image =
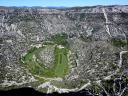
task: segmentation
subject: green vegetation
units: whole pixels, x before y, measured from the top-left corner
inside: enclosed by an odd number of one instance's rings
[[[110,67],[115,70],[116,68],[117,70],[118,66],[117,64],[112,63],[111,62]]]
[[[30,72],[38,79],[42,79],[42,77],[50,77],[48,78],[57,77],[62,77],[62,78],[67,74],[68,74],[69,69],[68,58],[69,47],[68,43],[66,39],[68,38],[67,34],[63,33],[61,34],[57,34],[51,37],[50,41],[48,41],[44,43],[43,43],[42,47],[38,48],[34,47],[29,50],[28,51],[26,55],[21,58],[21,62],[25,64],[24,65],[29,71]],[[53,47],[54,49],[54,51],[53,58],[54,56],[53,60],[55,60],[51,63],[52,65],[52,67],[47,67],[41,59],[40,55],[38,54],[40,53],[44,50],[48,48],[51,47],[49,48]],[[46,46],[43,46],[44,45]]]
[[[68,50],[65,48],[60,49],[56,47],[55,50],[55,68],[54,66],[55,72],[54,70],[55,76],[57,76],[62,77],[67,74],[68,70],[68,57],[67,59]]]
[[[52,40],[55,44],[62,45],[68,48],[69,46],[69,45],[66,39],[68,39],[68,35],[64,33],[60,33],[62,34],[57,34],[52,36],[51,38],[51,42]]]
[[[114,81],[115,80],[112,79],[108,80],[102,81],[102,84],[107,92],[111,94],[114,92],[113,87]]]
[[[128,59],[128,53],[124,53],[126,54],[123,54],[123,58]]]
[[[99,93],[102,89],[101,88],[98,84],[94,83],[91,84],[93,85],[90,85],[88,89],[94,93],[95,95],[98,94],[99,94]]]
[[[128,45],[127,41],[119,39],[114,38],[112,39],[111,40],[112,44],[115,46],[119,47],[123,47],[127,45]]]
[[[36,59],[40,59],[39,58],[35,56],[40,53],[43,49],[45,47],[35,48],[35,47],[29,50],[27,54],[28,55],[26,55],[21,59],[24,61],[25,65],[30,72],[34,75],[38,76],[39,77],[64,77],[68,72],[68,59],[67,55],[68,53],[68,49],[64,48],[61,48],[57,47],[57,44],[55,47],[54,53],[55,57],[54,66],[53,68],[46,68],[44,64],[40,62]],[[49,46],[48,44],[46,47],[46,49],[48,45]]]

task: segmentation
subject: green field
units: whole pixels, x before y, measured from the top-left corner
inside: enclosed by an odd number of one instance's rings
[[[68,50],[65,48],[60,49],[56,47],[55,50],[55,69],[54,67],[55,71],[54,69],[55,76],[63,77],[63,76],[67,74],[68,70],[68,60],[67,53],[68,55]]]
[[[46,68],[43,63],[44,62],[38,62],[40,61],[36,59],[40,59],[37,57],[36,56],[45,48],[46,48],[50,45],[48,45],[45,47],[35,48],[35,47],[29,50],[27,54],[23,57],[22,58],[23,63],[24,61],[25,68],[26,66],[28,70],[34,75],[40,77],[50,77],[48,78],[57,77],[63,77],[67,74],[69,69],[68,58],[68,51],[69,51],[68,49],[64,47],[65,48],[58,48],[57,45],[53,46],[55,45],[51,45],[54,47],[54,66],[51,68]],[[32,58],[35,56],[36,58]]]

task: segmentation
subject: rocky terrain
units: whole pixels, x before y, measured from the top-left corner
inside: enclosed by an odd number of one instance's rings
[[[0,7],[0,90],[7,90],[17,88],[27,87],[31,87],[39,91],[48,93],[57,92],[61,93],[77,91],[84,89],[88,90],[90,95],[99,95],[103,92],[109,96],[126,96],[128,93],[128,6],[113,6],[104,6],[82,7],[64,8],[60,9],[38,8],[31,7],[31,8]],[[68,57],[68,73],[63,76],[55,75],[51,77],[44,77],[38,74],[33,74],[29,68],[25,67],[22,57],[26,55],[34,47],[39,48],[44,45],[53,46],[53,45],[60,46],[57,48],[66,48],[69,50],[68,54],[64,53],[60,53],[66,58]],[[38,53],[39,57],[44,64],[48,67],[54,66],[50,62],[54,62],[55,54],[54,48],[49,47]]]

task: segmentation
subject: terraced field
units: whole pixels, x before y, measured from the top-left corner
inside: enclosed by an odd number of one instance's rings
[[[56,77],[57,76],[62,77],[67,74],[68,70],[68,56],[67,58],[68,50],[65,48],[57,48],[56,46],[55,51],[55,73],[54,71]]]

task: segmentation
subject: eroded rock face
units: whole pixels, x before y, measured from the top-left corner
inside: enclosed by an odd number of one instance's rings
[[[111,79],[111,76],[115,78],[119,76],[124,73],[127,75],[127,54],[123,57],[122,56],[127,53],[127,49],[128,43],[127,44],[128,30],[128,6],[93,6],[95,7],[71,8],[58,9],[36,8],[11,8],[1,7],[0,10],[0,54],[0,89],[8,89],[26,86],[30,86],[38,90],[46,92],[51,92],[55,91],[62,92],[74,91],[85,88],[93,82],[95,83],[105,79]],[[37,44],[43,44],[47,41],[51,41],[52,36],[59,34],[63,34],[63,33],[67,34],[66,42],[69,46],[67,47],[71,50],[69,57],[70,65],[70,69],[68,74],[63,78],[44,78],[43,76],[41,80],[35,78],[32,73],[27,70],[20,60],[23,55],[28,53],[26,52]],[[49,64],[54,61],[53,56],[54,53],[52,48],[50,48],[41,52],[39,57],[43,59],[41,61]]]

